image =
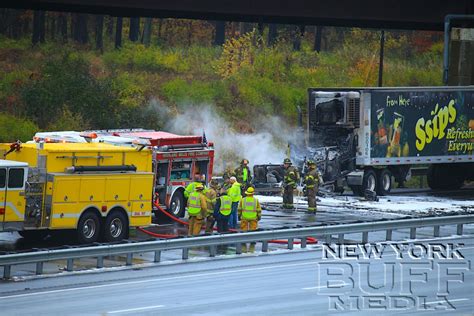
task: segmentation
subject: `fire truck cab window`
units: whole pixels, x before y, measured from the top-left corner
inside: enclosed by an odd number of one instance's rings
[[[4,188],[6,183],[6,169],[2,168],[0,170],[0,188]]]
[[[173,162],[172,165],[171,171],[170,180],[187,179],[190,179],[192,162],[191,161],[187,161],[185,162]]]
[[[21,188],[23,187],[24,179],[24,169],[20,168],[13,168],[9,170],[8,184],[8,188]]]

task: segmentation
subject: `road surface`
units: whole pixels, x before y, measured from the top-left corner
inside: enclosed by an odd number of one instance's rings
[[[474,239],[465,237],[424,241],[423,245],[432,244],[463,243],[464,247],[459,250],[464,259],[456,257],[451,260],[407,259],[397,259],[397,252],[387,246],[380,259],[360,260],[332,258],[322,259],[322,248],[304,251],[254,256],[248,255],[233,258],[223,257],[213,260],[182,264],[163,264],[150,268],[92,274],[76,274],[58,277],[6,283],[0,285],[0,303],[3,315],[156,315],[175,315],[188,314],[211,315],[221,314],[230,315],[254,314],[265,315],[310,315],[345,312],[370,311],[392,314],[420,313],[445,315],[450,314],[472,314],[474,310],[474,275],[470,264],[474,257]],[[394,276],[407,271],[401,264],[412,264],[415,260],[418,265],[410,277],[393,277],[393,284],[388,288],[372,289],[369,294],[361,292],[361,288],[367,292],[367,279],[377,287],[388,274],[386,267],[394,265]],[[370,263],[370,274],[351,274],[353,282],[346,273],[341,277],[329,275],[328,267],[335,268],[349,265],[356,271]],[[413,280],[410,296],[418,298],[414,308],[406,297],[409,280]],[[435,268],[447,264],[452,270],[439,273]],[[328,289],[340,299],[337,304],[330,300]],[[449,294],[443,293],[443,287],[447,283]],[[337,288],[338,284],[349,290],[345,292]],[[431,271],[422,270],[431,264]],[[407,308],[403,307],[404,297]]]

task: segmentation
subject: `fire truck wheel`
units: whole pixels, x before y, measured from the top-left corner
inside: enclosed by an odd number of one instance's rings
[[[113,211],[106,217],[104,228],[104,232],[103,236],[105,241],[110,242],[124,240],[122,239],[127,238],[128,228],[128,224],[126,216],[122,212],[118,211]]]
[[[389,194],[391,190],[392,186],[392,173],[387,169],[382,169],[377,171],[378,180],[377,183],[377,194],[383,196]]]
[[[79,243],[83,243],[83,244],[96,242],[98,240],[100,231],[100,223],[99,218],[94,212],[90,211],[86,211],[81,217],[78,224],[77,229],[77,235]]]
[[[170,213],[177,217],[183,217],[185,212],[185,205],[184,196],[182,192],[180,191],[176,191],[171,199],[169,211]]]

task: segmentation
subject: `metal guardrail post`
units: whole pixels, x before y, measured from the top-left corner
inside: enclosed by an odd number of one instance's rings
[[[103,268],[104,266],[104,257],[102,256],[98,256],[97,259],[97,263],[96,267],[99,268]]]
[[[161,251],[155,251],[154,254],[154,262],[160,262],[161,260]]]
[[[290,250],[293,250],[294,246],[294,239],[292,238],[288,238],[287,248]]]
[[[339,234],[338,237],[338,243],[342,244],[344,241],[344,234]]]
[[[368,243],[368,232],[363,232],[362,235],[362,244],[364,244]]]
[[[302,248],[306,248],[307,246],[307,238],[305,237],[301,239],[300,242],[300,247]]]
[[[182,258],[183,260],[187,260],[189,257],[189,249],[187,248],[183,248],[182,251]]]
[[[4,269],[3,278],[6,279],[10,279],[11,277],[11,265],[6,265],[5,267],[4,265]]]
[[[392,239],[392,229],[387,229],[386,232],[386,241],[391,241]]]
[[[412,227],[411,229],[410,227],[410,239],[416,239],[416,227]]]
[[[242,252],[242,243],[238,243],[235,245],[236,249],[236,254],[241,254]]]
[[[463,235],[463,224],[458,224],[457,227],[457,235]]]
[[[434,237],[439,237],[440,235],[440,227],[439,225],[435,225],[433,228],[433,233]]]
[[[70,272],[72,272],[74,268],[74,259],[67,259],[67,263],[66,270]]]
[[[209,245],[209,253],[210,257],[215,257],[216,255],[216,247],[215,245],[211,245],[210,247]]]
[[[37,262],[36,265],[36,275],[40,275],[43,274],[43,262]]]
[[[132,265],[133,259],[133,253],[127,253],[126,261],[126,265],[128,266]]]
[[[268,252],[268,241],[263,241],[262,244],[262,252]]]

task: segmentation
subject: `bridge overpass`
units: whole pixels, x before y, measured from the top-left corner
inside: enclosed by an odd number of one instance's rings
[[[174,0],[170,1],[158,0],[4,0],[0,6],[4,7],[49,10],[56,11],[69,11],[111,15],[116,16],[144,16],[168,18],[182,18],[273,23],[340,26],[397,29],[443,30],[444,17],[449,14],[474,14],[474,0],[364,0],[252,0]]]

